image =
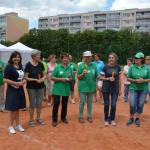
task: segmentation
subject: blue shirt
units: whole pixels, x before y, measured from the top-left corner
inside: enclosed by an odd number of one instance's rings
[[[104,62],[100,60],[98,61],[94,61],[94,63],[95,63],[97,67],[98,74],[99,76],[102,71],[104,67]]]

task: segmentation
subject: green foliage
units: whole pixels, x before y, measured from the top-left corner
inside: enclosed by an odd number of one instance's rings
[[[43,55],[47,58],[49,54],[55,54],[59,57],[60,53],[63,52],[67,52],[72,55],[75,61],[79,61],[82,54],[84,50],[91,50],[93,54],[94,53],[100,53],[103,60],[106,62],[108,54],[111,52],[116,52],[119,57],[119,62],[120,64],[124,64],[126,62],[126,58],[134,56],[135,53],[140,51],[144,53],[145,55],[149,55],[150,53],[150,33],[139,33],[128,30],[115,31],[113,30],[106,30],[102,32],[98,32],[89,30],[87,30],[83,32],[78,32],[74,34],[69,33],[69,31],[64,29],[57,30],[53,30],[47,29],[48,30],[31,29],[28,34],[25,35],[19,39],[19,41],[26,45],[35,49],[41,50]],[[12,44],[8,41],[1,44],[3,44],[8,46]]]

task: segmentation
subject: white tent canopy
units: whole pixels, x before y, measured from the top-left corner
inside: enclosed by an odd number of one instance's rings
[[[7,47],[1,44],[0,45],[0,49],[7,48]]]
[[[8,61],[10,56],[11,55],[13,51],[19,51],[21,53],[22,59],[22,63],[24,67],[26,63],[31,60],[31,55],[32,51],[36,50],[34,49],[33,49],[19,42],[11,46],[2,48],[0,46],[0,59],[1,59],[7,64]]]
[[[13,45],[8,47],[10,49],[17,50],[21,52],[27,52],[25,53],[33,51],[34,49],[31,48],[19,42]]]

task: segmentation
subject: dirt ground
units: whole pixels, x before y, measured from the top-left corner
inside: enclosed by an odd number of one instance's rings
[[[56,128],[52,127],[51,122],[52,124],[51,117],[52,107],[48,107],[45,103],[42,112],[42,117],[45,121],[46,125],[42,126],[38,125],[35,127],[29,127],[28,124],[29,115],[27,110],[26,112],[21,112],[20,117],[23,127],[27,130],[23,133],[18,133],[14,135],[10,135],[7,131],[8,117],[8,113],[0,113],[0,150],[120,150],[150,150],[150,103],[146,104],[143,115],[142,124],[140,128],[133,125],[129,127],[126,126],[126,122],[128,121],[129,113],[129,103],[124,103],[122,97],[120,97],[118,102],[117,109],[116,117],[117,125],[116,127],[108,126],[110,127],[104,127],[103,118],[103,105],[98,102],[93,104],[93,118],[94,122],[92,123],[85,122],[85,124],[80,124],[78,121],[78,102],[74,105],[69,102],[68,109],[68,115],[69,125],[62,124],[61,121]],[[84,116],[86,119],[86,106]],[[76,100],[78,100],[77,93],[76,95]]]

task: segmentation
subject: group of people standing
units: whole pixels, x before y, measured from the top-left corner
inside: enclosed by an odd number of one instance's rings
[[[62,123],[68,124],[67,113],[67,108],[69,95],[73,104],[75,104],[74,93],[74,86],[77,79],[79,98],[79,122],[84,124],[85,120],[83,116],[84,108],[85,103],[87,102],[87,121],[91,123],[93,122],[92,113],[92,99],[97,102],[97,97],[96,92],[99,91],[99,95],[103,104],[104,102],[104,125],[107,126],[110,124],[113,126],[116,126],[115,118],[116,114],[116,108],[118,97],[121,93],[121,73],[122,75],[121,67],[118,63],[118,56],[113,52],[108,55],[108,62],[104,66],[104,62],[100,60],[100,56],[98,54],[94,54],[94,62],[91,51],[87,51],[83,52],[82,61],[77,65],[72,62],[72,57],[66,53],[62,53],[60,57],[60,63],[56,64],[56,55],[50,55],[48,59],[49,61],[47,64],[42,60],[40,55],[40,51],[33,51],[31,55],[32,60],[26,64],[25,68],[23,70],[21,59],[22,61],[21,54],[15,50],[11,55],[7,65],[4,70],[4,64],[0,65],[0,71],[4,73],[4,83],[8,84],[5,97],[5,108],[9,113],[9,127],[8,129],[9,133],[15,134],[16,130],[22,132],[25,130],[20,124],[19,119],[19,109],[26,108],[25,91],[26,87],[28,92],[29,98],[29,111],[30,115],[29,124],[33,128],[37,123],[41,125],[45,124],[44,120],[41,117],[41,112],[42,102],[45,95],[48,100],[48,104],[53,106],[52,111],[52,124],[55,128],[58,124],[58,112],[60,101],[62,106],[61,115],[61,119]],[[140,126],[140,116],[143,111],[144,104],[148,90],[148,82],[150,82],[150,70],[149,65],[144,65],[144,54],[140,52],[135,55],[134,60],[134,64],[131,64],[132,60],[130,59],[127,60],[128,64],[124,69],[124,73],[126,77],[125,88],[125,101],[129,100],[128,99],[129,88],[130,90],[130,118],[126,125],[131,125],[135,122],[137,126]],[[16,126],[14,129],[14,122],[16,122]],[[34,117],[34,113],[36,113],[36,117]]]

